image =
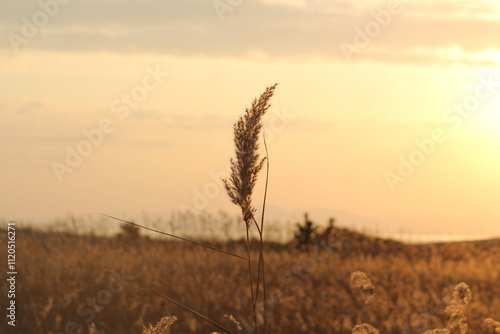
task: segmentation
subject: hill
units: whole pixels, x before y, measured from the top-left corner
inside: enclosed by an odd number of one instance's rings
[[[15,333],[64,333],[80,327],[85,334],[93,322],[98,333],[141,333],[142,326],[159,321],[162,316],[175,315],[179,319],[172,327],[173,333],[210,333],[216,329],[181,308],[157,296],[138,289],[151,289],[176,300],[236,331],[234,325],[223,315],[232,314],[248,329],[250,305],[245,267],[247,262],[192,245],[168,240],[140,237],[134,240],[121,238],[48,232],[26,229],[17,231],[17,285],[18,325]],[[471,287],[473,297],[467,309],[469,333],[489,333],[483,322],[486,317],[500,319],[500,296],[498,256],[500,249],[500,240],[461,243],[410,245],[374,237],[342,228],[335,228],[327,245],[314,244],[308,251],[299,251],[292,245],[270,243],[266,245],[267,287],[271,305],[270,333],[350,333],[357,323],[370,323],[384,333],[421,333],[427,330],[446,326],[449,319],[446,308],[450,304],[455,286],[464,281]],[[367,300],[366,291],[351,287],[351,273],[363,271],[372,282],[378,299]],[[244,247],[239,241],[219,242],[213,244],[235,253],[244,254]],[[13,329],[1,322],[0,332],[7,333]],[[6,285],[1,284],[0,295],[7,296]],[[6,259],[6,249],[2,246],[0,257]],[[5,240],[4,231],[0,237]]]

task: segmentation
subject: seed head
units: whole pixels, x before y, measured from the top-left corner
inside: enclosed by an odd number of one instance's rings
[[[232,202],[241,208],[243,219],[249,229],[256,209],[253,207],[251,198],[258,174],[262,168],[266,158],[261,159],[258,152],[259,146],[259,138],[262,127],[262,118],[270,106],[269,100],[272,97],[277,84],[272,86],[268,87],[261,96],[253,101],[251,107],[246,109],[244,114],[234,125],[235,159],[230,159],[231,173],[229,179],[223,179],[226,190]]]

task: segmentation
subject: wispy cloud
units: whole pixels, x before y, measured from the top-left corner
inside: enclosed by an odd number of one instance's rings
[[[359,2],[307,0],[301,2],[246,2],[227,15],[227,19],[220,21],[211,1],[192,0],[180,2],[137,1],[127,0],[92,1],[88,0],[68,3],[25,48],[66,51],[96,52],[155,53],[183,56],[230,57],[261,57],[287,59],[320,58],[332,61],[345,61],[339,43],[353,41],[355,27],[363,27],[371,18],[371,12],[385,8],[388,3],[371,1]],[[420,63],[460,63],[478,65],[491,65],[500,62],[500,43],[495,35],[500,29],[499,15],[491,1],[425,1],[411,4],[402,2],[404,10],[392,19],[392,23],[355,59],[361,61],[382,61]],[[22,26],[22,17],[30,18],[37,9],[36,5],[22,2],[10,2],[4,5],[0,18],[1,48],[6,49],[11,48],[7,36],[9,32],[20,33]]]

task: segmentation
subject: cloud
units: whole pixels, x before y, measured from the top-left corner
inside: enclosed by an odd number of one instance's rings
[[[112,0],[104,1],[88,0],[70,2],[59,9],[58,14],[52,18],[42,30],[23,47],[46,50],[92,52],[149,53],[189,56],[251,58],[257,56],[272,59],[289,59],[320,58],[331,61],[346,61],[340,47],[341,43],[353,44],[356,33],[355,28],[365,29],[367,23],[375,20],[372,13],[387,9],[387,1],[348,2],[344,1],[304,0],[301,7],[297,3],[246,1],[224,13],[224,21],[220,20],[212,1],[158,1]],[[403,2],[401,14],[392,15],[389,24],[381,29],[380,35],[372,38],[369,44],[351,58],[356,61],[382,61],[416,63],[461,63],[469,65],[492,65],[500,62],[500,43],[495,34],[500,30],[500,20],[491,2],[472,3],[463,1],[423,1],[411,4]],[[41,8],[32,4],[28,7],[21,2],[8,2],[0,15],[0,32],[3,37],[0,47],[11,48],[7,37],[9,33],[21,34],[22,16],[30,20]],[[493,56],[479,57],[474,54],[493,49]],[[461,50],[460,54],[453,54],[453,50]]]

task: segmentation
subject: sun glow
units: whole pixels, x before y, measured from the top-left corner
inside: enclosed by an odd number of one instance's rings
[[[484,106],[478,112],[476,116],[473,121],[479,129],[479,130],[488,132],[490,134],[497,134],[500,139],[500,94],[494,94],[491,98],[484,102]]]

